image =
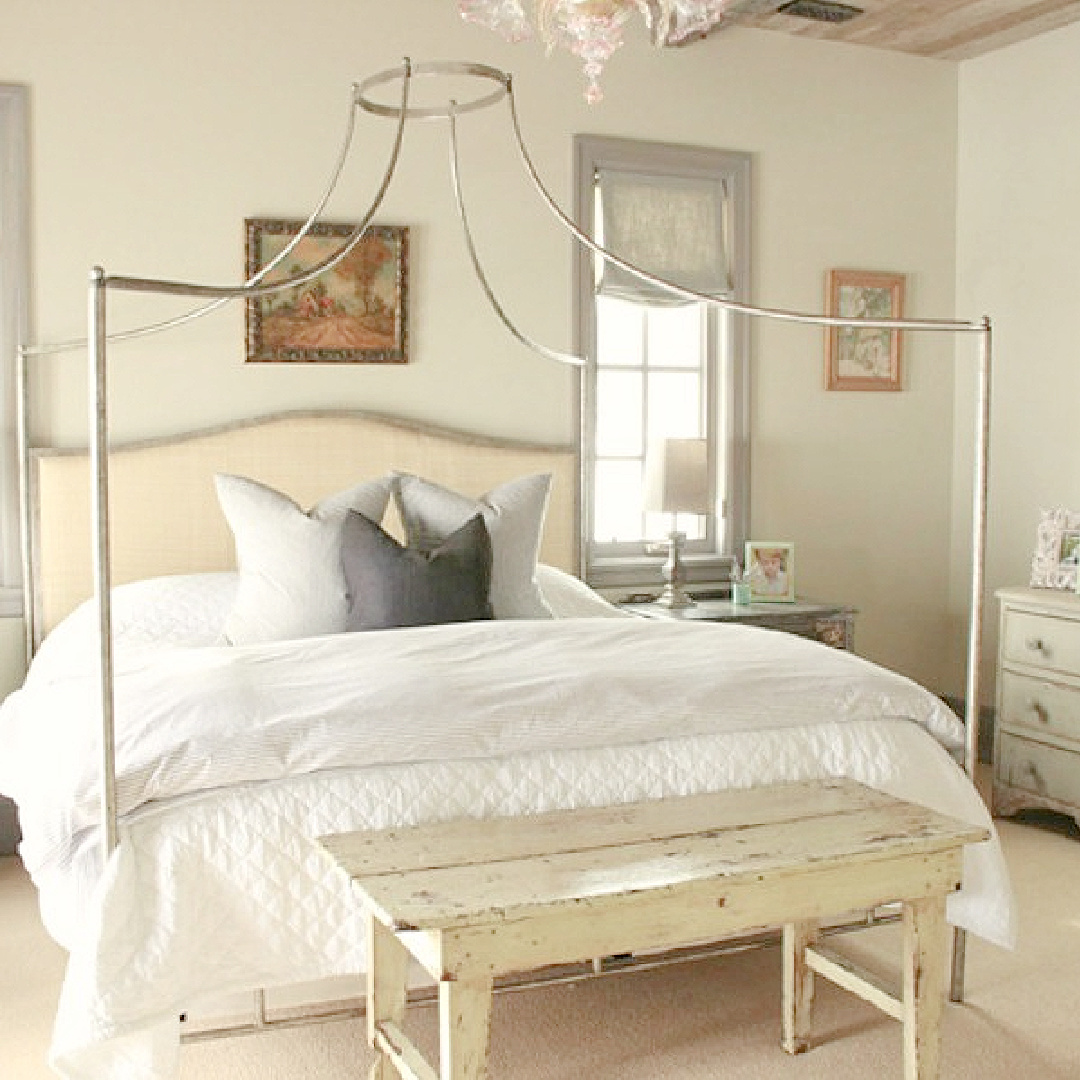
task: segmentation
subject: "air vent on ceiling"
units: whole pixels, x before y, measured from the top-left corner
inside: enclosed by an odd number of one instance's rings
[[[864,13],[864,9],[830,0],[791,0],[776,8],[777,12],[816,21],[831,23],[839,23],[848,21]]]

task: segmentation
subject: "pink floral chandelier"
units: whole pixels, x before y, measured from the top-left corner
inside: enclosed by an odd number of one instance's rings
[[[457,0],[463,18],[498,32],[512,43],[538,36],[548,48],[565,48],[582,59],[586,84],[585,96],[590,105],[602,99],[599,82],[604,64],[623,43],[624,26],[635,13],[641,16],[655,45],[675,44],[697,34],[703,34],[717,24],[736,0],[533,0],[528,6],[524,0]]]

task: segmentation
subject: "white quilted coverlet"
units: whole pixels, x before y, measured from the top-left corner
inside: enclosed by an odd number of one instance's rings
[[[28,826],[23,853],[40,889],[46,923],[71,954],[54,1033],[53,1064],[72,1080],[163,1080],[175,1074],[179,1013],[207,995],[357,972],[364,966],[361,926],[345,882],[311,842],[328,832],[457,817],[506,815],[842,774],[986,826],[985,806],[944,747],[959,739],[959,723],[937,699],[911,682],[853,656],[787,635],[743,627],[611,619],[476,624],[323,638],[242,649],[129,650],[118,665],[117,696],[122,807],[121,843],[102,876],[97,873],[94,760],[86,761],[90,674],[69,667],[35,675],[0,714],[0,734],[34,769],[37,788],[57,787],[46,799],[23,787],[15,793]],[[967,850],[964,891],[950,899],[950,919],[996,942],[1010,943],[1013,933],[1011,893],[995,839]],[[11,791],[15,778],[0,767],[0,789]],[[54,801],[62,784],[68,788],[62,814]]]

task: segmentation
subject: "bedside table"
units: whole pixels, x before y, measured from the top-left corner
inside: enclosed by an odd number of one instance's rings
[[[833,647],[853,650],[855,609],[842,605],[801,601],[790,603],[753,603],[746,605],[735,605],[728,600],[700,600],[693,607],[672,610],[655,602],[619,604],[621,609],[642,617],[683,621],[736,622],[780,630],[818,641]]]
[[[1001,613],[993,787],[993,812],[1007,817],[1024,808],[1048,809],[1071,816],[1080,825],[1080,597],[1064,591],[1016,587],[997,590]]]

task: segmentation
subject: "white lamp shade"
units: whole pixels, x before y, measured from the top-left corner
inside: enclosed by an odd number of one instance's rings
[[[651,444],[646,453],[644,495],[645,509],[649,511],[706,515],[711,512],[713,503],[709,474],[707,440],[703,438],[666,438]]]

